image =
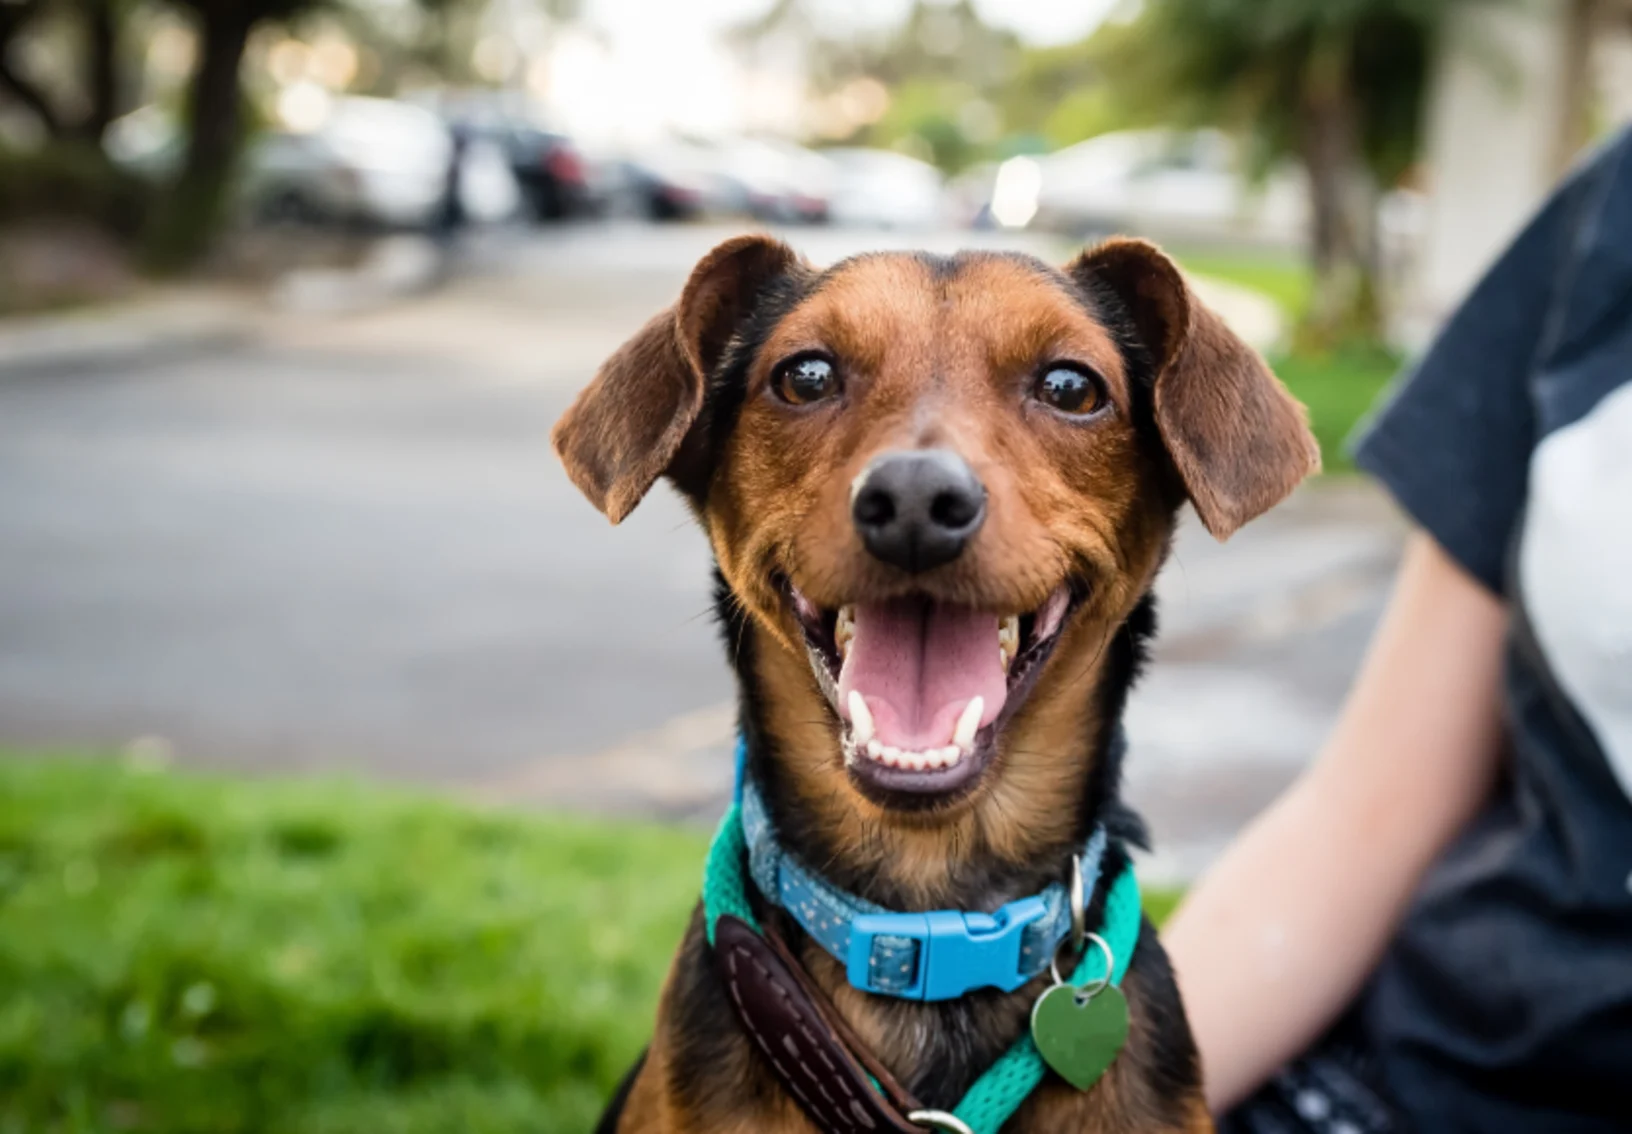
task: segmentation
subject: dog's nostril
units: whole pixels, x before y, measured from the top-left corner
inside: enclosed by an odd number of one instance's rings
[[[949,529],[962,529],[972,523],[980,513],[980,499],[969,493],[960,491],[946,491],[936,495],[931,503],[930,518],[938,526]]]
[[[853,514],[857,523],[871,527],[878,527],[888,524],[894,520],[896,512],[895,504],[889,492],[877,490],[866,490],[859,495],[855,503]]]

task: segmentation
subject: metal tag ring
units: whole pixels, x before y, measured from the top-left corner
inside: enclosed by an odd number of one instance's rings
[[[1073,855],[1071,861],[1071,873],[1069,895],[1071,922],[1071,942],[1074,950],[1079,951],[1084,947],[1086,933],[1084,880],[1080,855]]]
[[[1098,981],[1076,987],[1083,998],[1091,998],[1110,985],[1115,965],[1114,954],[1105,939],[1094,933],[1086,933],[1085,944],[1097,946],[1104,955],[1106,963],[1105,975]],[[1058,965],[1059,951],[1057,947],[1050,961],[1050,974],[1057,985],[1070,984],[1060,976]]]
[[[975,1134],[968,1125],[951,1113],[937,1110],[923,1109],[909,1112],[906,1118],[910,1123],[928,1129],[938,1130],[955,1134]]]

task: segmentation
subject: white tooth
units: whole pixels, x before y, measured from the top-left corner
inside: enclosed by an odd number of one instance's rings
[[[892,746],[884,745],[881,750],[882,759],[887,764],[893,766],[901,766],[902,753],[899,749]]]
[[[872,739],[867,742],[865,746],[866,754],[875,761],[882,761],[883,747],[877,739]]]
[[[926,769],[941,769],[944,765],[944,758],[942,749],[938,748],[927,749],[922,753],[923,759],[923,764]]]
[[[910,770],[921,771],[925,769],[925,753],[907,751],[902,753],[903,766]]]
[[[953,743],[957,748],[966,750],[972,748],[984,709],[983,697],[975,696],[966,706],[957,722],[953,736]]]
[[[954,745],[944,747],[940,750],[943,761],[943,766],[948,767],[955,766],[959,761],[963,751],[958,747]]]
[[[852,734],[855,744],[866,747],[875,735],[875,723],[862,695],[858,690],[852,690],[848,696],[848,706],[850,714]]]

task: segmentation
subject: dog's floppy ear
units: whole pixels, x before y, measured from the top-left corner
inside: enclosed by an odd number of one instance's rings
[[[1319,448],[1308,428],[1305,409],[1289,395],[1260,357],[1194,296],[1173,262],[1153,245],[1141,240],[1117,239],[1084,253],[1066,271],[1092,291],[1107,286],[1121,298],[1156,363],[1154,410],[1157,429],[1188,495],[1206,528],[1220,541],[1283,499],[1306,476],[1320,469]]]
[[[720,359],[736,327],[750,311],[757,292],[767,282],[796,262],[796,254],[786,245],[767,236],[751,235],[731,239],[715,247],[694,268],[677,303],[652,319],[609,358],[552,430],[552,443],[574,485],[615,524],[628,515],[676,457],[702,406],[707,378]]]

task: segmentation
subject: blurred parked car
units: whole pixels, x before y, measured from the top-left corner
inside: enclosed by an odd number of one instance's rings
[[[997,170],[991,213],[998,223],[1013,226],[1029,225],[1077,234],[1136,233],[1167,240],[1232,239],[1291,246],[1305,238],[1308,197],[1301,172],[1288,168],[1274,171],[1260,185],[1245,178],[1236,144],[1221,132],[1153,129],[1107,133],[1041,158],[1015,158]]]
[[[760,220],[788,223],[817,223],[826,220],[835,177],[832,164],[821,155],[790,142],[760,138],[735,138],[722,141],[715,147],[719,173],[739,188],[741,210]]]
[[[429,91],[416,96],[415,101],[440,115],[450,128],[470,143],[497,147],[505,156],[531,218],[543,222],[600,212],[605,200],[597,193],[592,165],[567,135],[550,127],[532,104],[515,92],[482,90],[464,91]]]
[[[941,173],[932,165],[893,151],[858,148],[838,148],[821,151],[835,169],[834,186],[827,213],[832,223],[869,227],[913,229],[933,227],[942,221],[945,211]]]
[[[453,140],[440,119],[424,109],[392,100],[357,97],[333,98],[320,118],[314,116],[310,129],[269,131],[255,140],[246,156],[243,187],[252,214],[264,219],[357,222],[395,227],[423,227],[438,219],[450,188],[449,173],[454,155]]]
[[[746,196],[741,185],[721,171],[719,157],[713,148],[688,139],[668,138],[649,144],[626,156],[621,163],[621,191],[631,203],[627,209],[660,221],[732,214],[746,208]]]

